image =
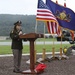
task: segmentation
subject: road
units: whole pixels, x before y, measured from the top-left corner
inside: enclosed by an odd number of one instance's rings
[[[36,42],[36,44],[43,45],[44,43],[47,44],[53,44],[52,40],[51,42],[45,41],[46,42],[42,41],[39,41],[41,42]],[[0,42],[0,45],[11,45],[11,42]],[[29,42],[23,42],[24,45],[29,45]],[[59,42],[55,41],[54,44],[61,44],[61,42]],[[65,41],[67,42],[62,42],[62,44],[69,44],[69,42]]]

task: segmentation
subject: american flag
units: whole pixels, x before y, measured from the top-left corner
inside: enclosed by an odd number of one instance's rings
[[[36,18],[37,20],[46,21],[56,21],[57,22],[56,18],[55,17],[52,13],[47,6],[42,0],[38,0],[38,5]]]
[[[49,33],[52,34],[58,34],[60,37],[61,33],[59,26],[56,22],[51,22],[47,21],[47,28]]]
[[[47,21],[47,28],[49,33],[52,34],[57,34],[59,37],[61,34],[60,28],[58,24],[59,23],[54,22]],[[55,2],[58,4],[58,1]]]
[[[46,21],[47,25],[48,32],[51,34],[53,34],[57,33],[59,36],[60,32],[59,28],[58,23],[55,16],[53,14],[48,7],[42,0],[38,0],[38,7],[37,12],[36,19],[42,21]]]

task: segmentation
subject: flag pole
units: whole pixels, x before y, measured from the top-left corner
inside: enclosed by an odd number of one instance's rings
[[[53,60],[56,60],[56,59],[59,60],[59,58],[57,56],[55,56],[55,41],[54,41],[55,38],[54,38],[54,34],[59,32],[56,31],[53,33],[53,48],[52,48],[52,58],[53,58]],[[57,23],[54,22],[52,23],[54,28]],[[54,23],[54,24],[53,23]]]
[[[66,0],[64,0],[64,7],[66,7]]]
[[[53,36],[53,42],[52,53],[53,59],[55,56],[55,51],[54,40],[54,34],[52,34]],[[54,23],[53,21],[52,24]]]
[[[53,60],[57,60],[55,59],[59,60],[60,59],[56,56],[55,55],[55,47],[54,34],[57,33],[58,33],[58,29],[57,22],[52,21],[51,23],[51,21],[46,23],[50,26],[47,26],[48,30],[48,32],[52,34],[53,38],[52,51],[52,55],[49,57],[47,58],[51,59],[47,61]]]
[[[37,21],[36,19],[35,31],[36,34],[37,32]]]
[[[54,33],[53,35],[53,42],[52,53],[53,59],[55,56],[55,50],[54,39]]]
[[[56,4],[58,4],[58,1],[56,0]]]
[[[36,63],[36,52],[37,54],[36,46],[36,42],[35,40],[34,52],[34,63]],[[37,33],[37,21],[36,19],[35,29],[35,33]]]
[[[60,57],[62,57],[62,34],[61,36],[61,41],[60,52]],[[56,4],[58,4],[58,1],[56,0]],[[62,32],[61,31],[61,33],[62,33]]]
[[[46,57],[45,52],[46,52],[45,45],[45,22],[44,25],[44,41],[43,52],[42,57],[44,62],[45,59],[45,55]]]
[[[60,51],[60,55],[61,59],[67,59],[67,56],[62,56],[63,52],[62,54],[62,39],[63,35],[61,35],[61,44]],[[66,0],[64,0],[64,7],[66,7]],[[61,32],[62,32],[62,31],[61,30]]]
[[[61,41],[60,52],[60,57],[62,57],[62,35],[61,36]],[[60,32],[62,33],[62,31]]]

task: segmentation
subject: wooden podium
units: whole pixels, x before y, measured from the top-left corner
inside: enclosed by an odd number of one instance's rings
[[[34,41],[38,38],[43,38],[45,36],[43,34],[31,33],[27,34],[21,35],[19,37],[22,39],[27,39],[30,43],[30,69],[25,71],[22,71],[22,74],[33,74],[33,75],[38,73],[34,71],[35,67],[34,58]]]

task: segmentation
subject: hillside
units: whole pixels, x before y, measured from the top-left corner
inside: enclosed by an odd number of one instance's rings
[[[36,16],[34,15],[16,15],[4,14],[0,14],[0,36],[9,36],[9,34],[12,29],[14,25],[13,26],[14,22],[15,22],[19,20],[23,21],[22,22],[22,28],[24,33],[26,33],[35,32],[36,18]],[[38,26],[38,30],[37,28],[38,32],[39,33],[43,33],[44,32],[43,28],[44,30],[44,23],[43,22],[39,22],[39,20],[37,24]],[[46,30],[47,32],[47,29]]]

